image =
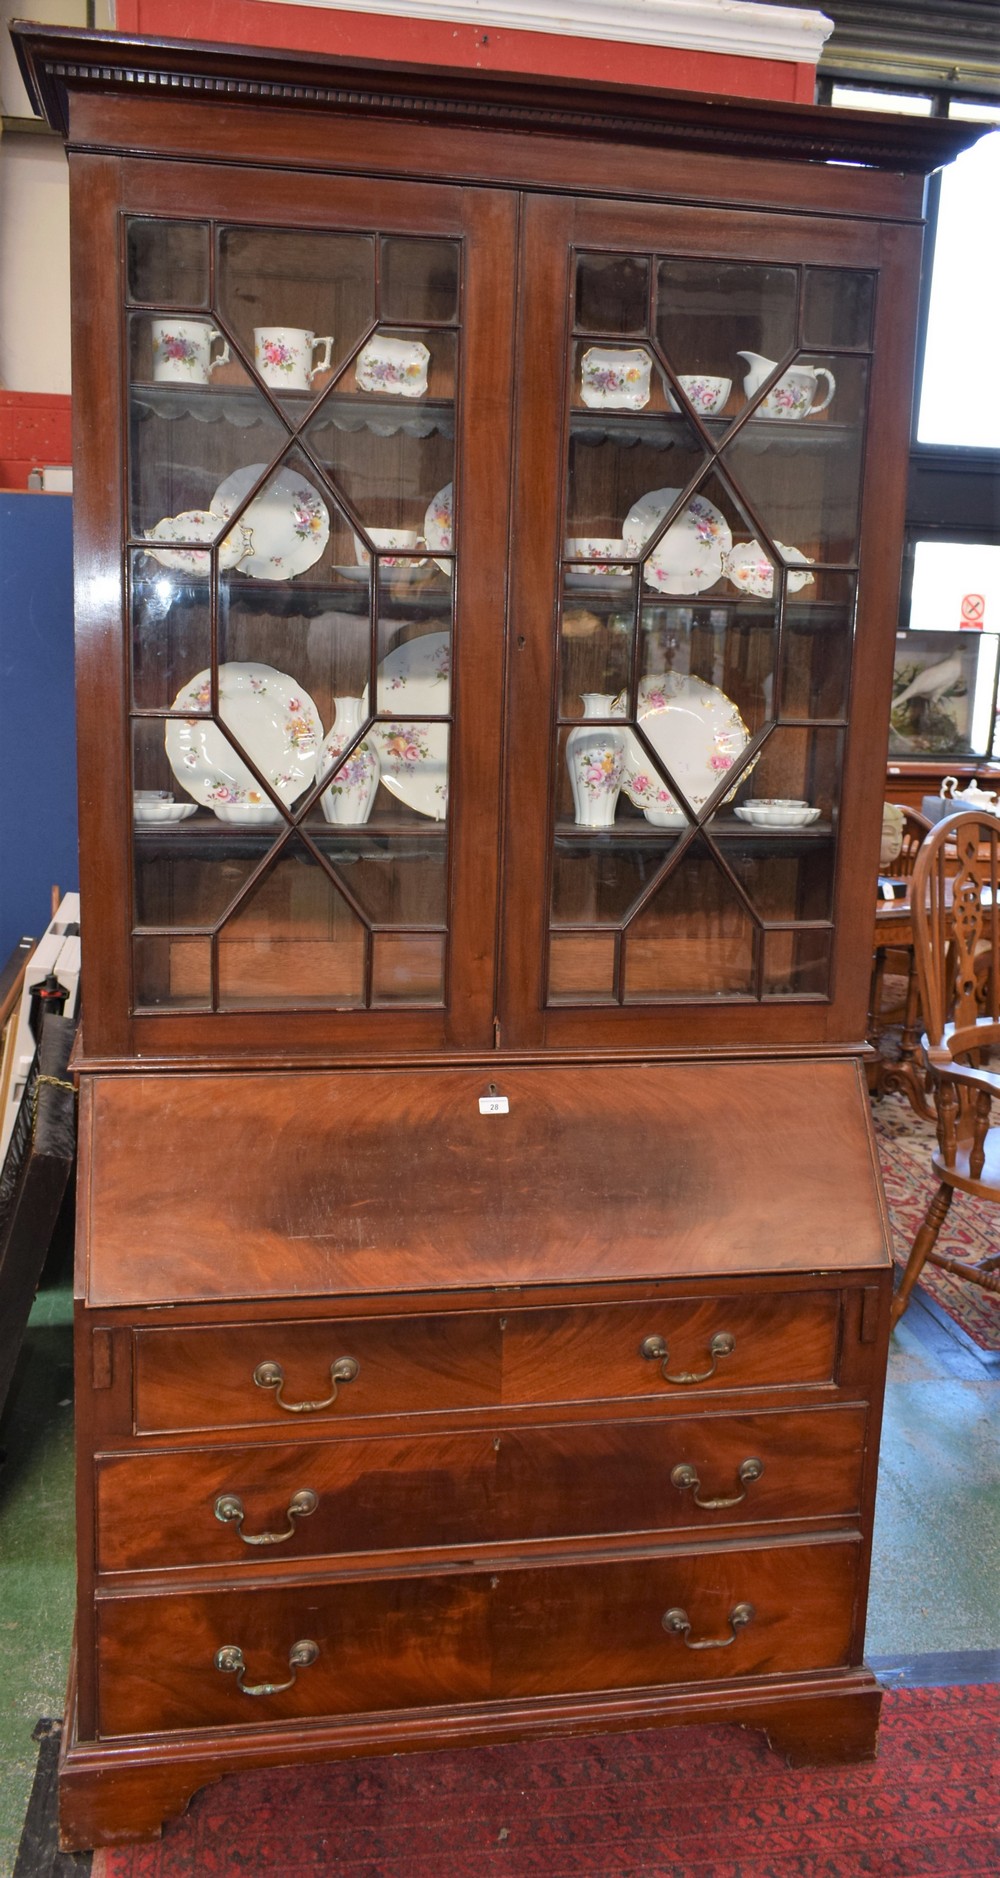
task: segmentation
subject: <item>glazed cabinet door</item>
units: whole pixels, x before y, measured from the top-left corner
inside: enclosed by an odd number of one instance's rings
[[[538,199],[526,211],[517,437],[508,806],[510,834],[503,1014],[505,1042],[573,1046],[848,1041],[863,1035],[896,587],[910,380],[895,368],[910,342],[913,311],[905,257],[914,234],[866,223]]]
[[[503,585],[493,577],[505,554],[513,209],[491,191],[79,158],[74,185],[88,195],[87,241],[78,240],[77,277],[103,311],[79,342],[80,425],[95,441],[77,484],[83,558],[81,629],[85,888],[91,920],[102,919],[86,1019],[90,1052],[479,1047],[492,1041]],[[120,636],[126,663],[105,653]]]

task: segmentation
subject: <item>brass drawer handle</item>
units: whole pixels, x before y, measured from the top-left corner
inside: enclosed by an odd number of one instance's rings
[[[238,1686],[243,1693],[253,1698],[270,1696],[284,1691],[294,1686],[298,1668],[308,1666],[316,1661],[319,1655],[319,1648],[312,1640],[300,1640],[293,1645],[289,1653],[288,1660],[292,1673],[288,1680],[280,1683],[264,1683],[249,1685],[243,1681],[246,1666],[242,1650],[234,1645],[220,1647],[214,1658],[214,1666],[223,1673],[235,1674]]]
[[[663,1615],[662,1626],[670,1633],[681,1636],[686,1647],[692,1650],[703,1650],[728,1647],[735,1641],[738,1631],[749,1624],[755,1615],[754,1608],[750,1603],[740,1603],[735,1606],[729,1614],[731,1633],[727,1638],[692,1640],[690,1636],[691,1624],[686,1612],[681,1608],[671,1608]]]
[[[743,1490],[732,1497],[700,1498],[700,1478],[695,1468],[689,1464],[677,1464],[670,1474],[671,1485],[681,1490],[693,1489],[694,1502],[698,1507],[708,1510],[728,1509],[740,1504],[747,1496],[747,1486],[760,1478],[764,1470],[763,1463],[757,1458],[748,1457],[740,1465],[737,1471],[737,1479],[743,1483]]]
[[[230,1493],[219,1494],[214,1503],[215,1518],[225,1524],[234,1525],[242,1542],[249,1546],[275,1545],[286,1541],[295,1535],[295,1519],[309,1517],[318,1507],[318,1496],[313,1490],[303,1489],[293,1494],[286,1510],[287,1527],[284,1531],[249,1534],[241,1528],[246,1513],[242,1501],[237,1495]]]
[[[735,1347],[735,1337],[729,1333],[717,1332],[712,1337],[708,1349],[713,1361],[708,1369],[700,1372],[669,1373],[666,1367],[669,1353],[664,1339],[658,1335],[647,1336],[640,1347],[640,1353],[645,1359],[661,1361],[661,1375],[670,1383],[685,1385],[701,1383],[715,1374],[719,1359],[732,1353]]]
[[[345,1356],[335,1360],[330,1366],[331,1394],[323,1400],[308,1400],[295,1403],[283,1400],[284,1373],[280,1364],[272,1361],[264,1361],[258,1364],[253,1373],[253,1379],[258,1388],[275,1390],[275,1401],[281,1409],[294,1414],[322,1411],[334,1405],[338,1398],[338,1384],[355,1379],[359,1372],[359,1364],[354,1358]]]

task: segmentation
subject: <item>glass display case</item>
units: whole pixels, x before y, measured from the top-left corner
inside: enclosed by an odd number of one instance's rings
[[[74,247],[78,674],[84,972],[77,1333],[81,1560],[74,1665],[61,1772],[62,1838],[73,1847],[150,1834],[205,1781],[250,1766],[474,1740],[711,1719],[761,1727],[795,1761],[871,1757],[881,1695],[862,1653],[892,1262],[861,1071],[898,579],[924,175],[969,137],[966,127],[777,105],[141,41],[37,27],[16,32],[31,92],[69,139]]]

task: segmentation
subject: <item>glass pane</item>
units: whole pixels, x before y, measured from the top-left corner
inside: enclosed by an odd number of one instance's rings
[[[719,811],[718,827],[725,818],[747,821],[753,816],[762,820],[757,804],[792,805],[796,812],[791,817],[778,814],[782,827],[807,817],[809,827],[829,830],[836,818],[845,733],[839,729],[809,729],[780,726],[767,734],[750,774],[744,772],[733,806]]]
[[[634,918],[624,934],[624,993],[626,1002],[643,1002],[686,995],[699,997],[748,996],[754,992],[754,924],[739,895],[702,837],[696,837],[644,909]]]
[[[854,583],[851,577],[819,573],[816,579],[817,600],[792,601],[786,605],[783,630],[778,709],[788,719],[845,719],[847,711],[854,618]]]
[[[666,855],[672,850],[676,837],[648,828],[626,801],[619,812],[615,839],[572,835],[569,826],[561,825],[555,844],[551,914],[553,926],[620,925],[658,877]]]
[[[614,998],[615,980],[616,940],[613,934],[595,933],[591,934],[553,934],[550,941],[548,983],[548,997],[551,1002],[583,1001],[588,1002],[609,1001]]]
[[[411,1003],[443,1003],[444,997],[445,941],[443,935],[419,933],[375,934],[373,946],[372,1002],[376,1004]]]
[[[299,837],[293,836],[248,892],[217,935],[220,1008],[261,1007],[355,1006],[364,1002],[367,934],[364,924]]]
[[[423,339],[414,334],[377,334],[345,370],[334,391],[307,426],[308,443],[363,534],[362,547],[417,553],[428,534],[437,544],[435,513],[439,512],[454,474],[454,407],[455,341],[451,333],[427,329]]]
[[[260,474],[286,441],[286,431],[242,366],[232,357],[225,364],[225,344],[212,320],[136,314],[130,320],[131,391],[130,396],[131,529],[134,537],[152,540],[150,552],[161,565],[206,581],[211,573],[210,547],[216,543],[219,565],[231,568],[244,559],[248,545],[243,534],[225,529],[221,499],[235,471],[250,465]]]
[[[687,418],[654,416],[652,422],[642,414],[590,412],[581,409],[573,414],[570,439],[565,551],[567,558],[611,563],[654,547],[666,513],[685,485],[699,481],[707,465],[706,449]],[[663,441],[668,435],[672,446],[665,462]]]
[[[139,1008],[211,1009],[211,940],[207,938],[173,938],[154,936],[138,936],[133,941],[134,1001]]]
[[[897,634],[888,751],[894,756],[988,755],[995,707],[998,638],[994,633],[957,632],[911,632]]]
[[[657,336],[675,374],[706,375],[738,382],[745,369],[744,351],[752,349],[754,355],[778,361],[788,352],[795,341],[799,284],[796,268],[673,259],[661,261],[657,271]]]
[[[963,153],[943,172],[934,247],[931,292],[919,406],[918,435],[920,442],[979,448],[1000,449],[1000,379],[989,364],[996,345],[996,310],[1000,297],[1000,248],[994,239],[983,239],[984,205],[995,203],[1000,193],[1000,132],[993,132]]]
[[[911,630],[943,630],[1000,631],[1000,542],[946,541],[934,539],[915,542],[909,625]]]
[[[614,581],[604,584],[598,571],[582,567],[564,570],[565,590],[560,637],[561,694],[559,708],[561,718],[576,719],[583,716],[583,695],[594,693],[614,696],[623,691],[628,682],[631,668],[634,612],[631,604],[632,577],[626,575],[622,580],[626,610],[622,610],[622,597],[614,592]],[[590,582],[590,592],[584,589],[584,582]]]
[[[203,307],[208,305],[209,279],[209,229],[207,223],[153,220],[133,218],[128,221],[127,244],[127,290],[130,301],[161,307]]]
[[[303,408],[327,388],[367,336],[375,319],[375,245],[372,236],[226,227],[219,236],[219,306],[225,326],[256,375],[279,399],[291,422],[298,422]]]
[[[874,298],[874,276],[869,272],[810,267],[805,274],[803,320],[803,338],[807,346],[866,347],[870,345]]]
[[[136,550],[129,556],[132,633],[132,691],[135,707],[146,710],[168,710],[193,673],[207,666],[211,653],[210,583],[205,578],[188,576],[174,567],[165,567],[144,550]]]
[[[134,916],[139,928],[213,927],[237,897],[285,824],[260,790],[255,801],[243,804],[222,799],[223,777],[213,769],[210,793],[201,756],[214,754],[236,766],[229,742],[210,717],[202,713],[188,721],[146,718],[133,722]],[[187,768],[188,751],[195,751],[195,764]],[[229,797],[235,799],[236,785],[229,782]],[[238,840],[232,837],[236,827],[242,831]]]
[[[721,459],[728,477],[759,524],[753,533],[760,547],[772,543],[783,560],[791,566],[820,562],[849,564],[856,560],[867,375],[867,363],[853,357],[837,360],[833,395],[837,404],[836,421],[812,405],[783,420],[780,412],[794,413],[797,399],[826,398],[830,381],[809,363],[789,369],[762,398],[748,423],[723,450]],[[752,394],[760,399],[761,385]]]
[[[862,109],[880,112],[896,112],[902,115],[929,116],[933,110],[933,100],[927,96],[878,90],[873,88],[834,84],[831,91],[831,102],[834,106],[850,109]]]
[[[647,325],[649,292],[649,261],[644,257],[621,255],[581,254],[577,259],[576,296],[576,326],[583,331],[613,335],[644,331]]]
[[[755,914],[764,922],[816,921],[831,918],[832,910],[834,848],[828,823],[808,828],[765,824],[743,826],[735,835],[730,828],[719,827],[720,849],[747,897]]]
[[[832,934],[829,930],[809,930],[797,932],[771,932],[764,936],[764,961],[763,992],[766,997],[825,997],[829,995]]]
[[[384,238],[381,245],[381,314],[386,321],[421,324],[427,321],[454,322],[458,315],[460,245],[453,240],[398,237]]]

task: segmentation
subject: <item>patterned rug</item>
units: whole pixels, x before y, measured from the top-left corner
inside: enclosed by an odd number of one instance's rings
[[[937,1185],[929,1160],[935,1141],[934,1124],[918,1118],[903,1095],[885,1094],[873,1102],[872,1109],[886,1194],[895,1237],[896,1263],[904,1268],[911,1245]],[[979,1346],[992,1352],[1000,1351],[1000,1298],[928,1264],[924,1268],[919,1284]],[[938,1241],[942,1250],[975,1260],[998,1250],[1000,1243],[1000,1209],[958,1191]]]
[[[418,1878],[958,1878],[996,1878],[1000,1863],[996,1773],[1000,1702],[996,1685],[891,1690],[885,1695],[878,1761],[848,1768],[790,1770],[759,1733],[718,1726],[516,1744],[262,1772],[230,1779],[197,1795],[186,1817],[167,1826],[162,1842],[95,1853],[92,1878]]]

